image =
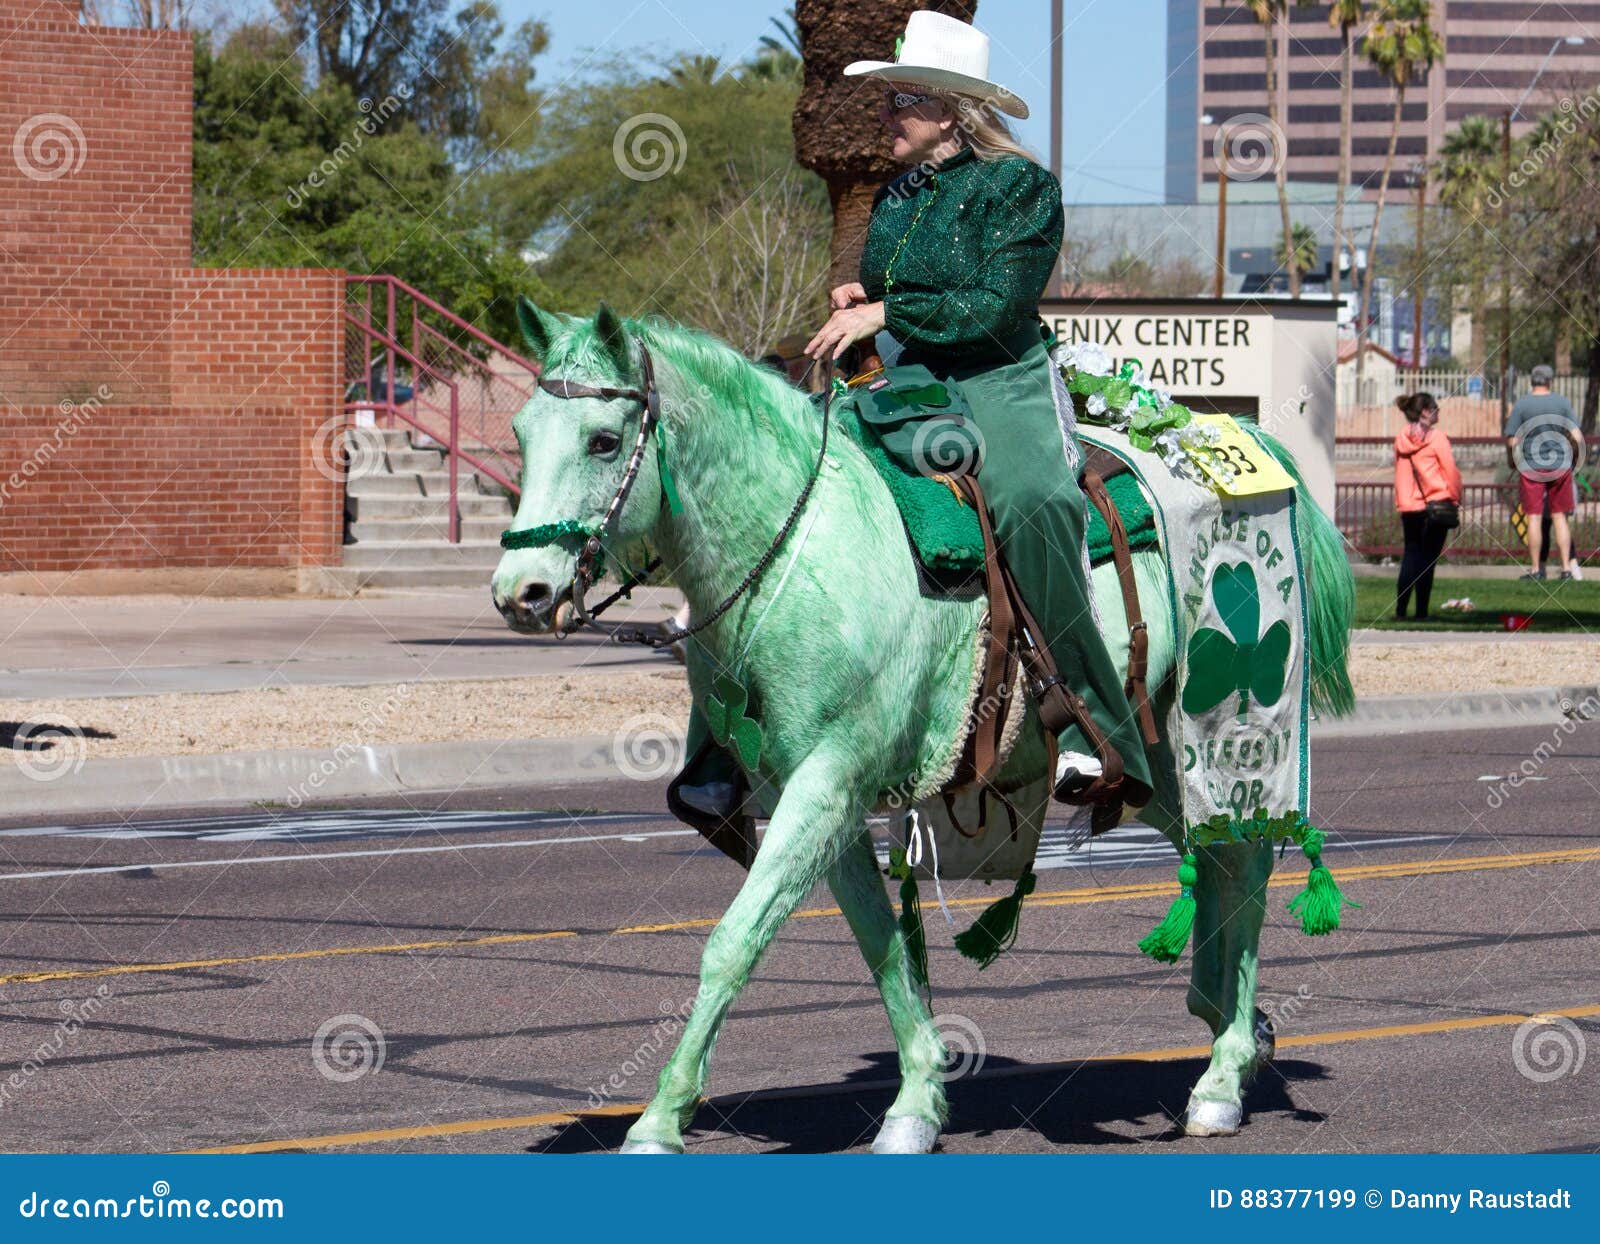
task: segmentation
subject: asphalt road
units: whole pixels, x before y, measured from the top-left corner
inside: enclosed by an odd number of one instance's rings
[[[660,784],[619,783],[576,790],[541,790],[295,812],[244,808],[121,822],[102,817],[0,822],[0,1147],[11,1150],[165,1150],[233,1146],[440,1151],[599,1151],[615,1147],[672,1043],[678,1010],[692,997],[704,933],[741,881],[739,870],[663,816]],[[1361,907],[1333,937],[1305,939],[1283,907],[1305,876],[1297,854],[1282,862],[1263,940],[1261,1000],[1278,1015],[1280,1056],[1249,1093],[1247,1130],[1234,1139],[1184,1140],[1174,1123],[1202,1066],[1203,1026],[1183,1009],[1187,965],[1157,966],[1134,949],[1169,899],[1141,885],[1172,881],[1173,856],[1133,828],[1075,855],[1052,853],[1014,950],[982,974],[960,957],[926,888],[936,1010],[970,1057],[952,1085],[946,1151],[1091,1150],[1134,1146],[1215,1151],[1600,1150],[1600,725],[1573,729],[1326,741],[1315,754],[1316,819],[1333,830],[1327,859]],[[889,1098],[895,1059],[884,1016],[843,921],[820,891],[770,950],[724,1031],[690,1151],[864,1149]],[[994,894],[969,885],[949,888],[961,926]],[[1525,761],[1534,781],[1501,785]]]

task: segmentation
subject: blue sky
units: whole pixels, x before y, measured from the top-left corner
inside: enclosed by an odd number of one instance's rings
[[[1067,0],[1066,19],[1064,183],[1068,202],[1152,202],[1162,198],[1165,94],[1165,0]],[[726,59],[742,59],[770,29],[769,19],[786,11],[787,0],[501,0],[502,13],[513,23],[531,15],[543,19],[551,33],[551,48],[540,64],[540,79],[548,85],[585,72],[595,61],[632,50],[661,55],[682,52],[714,53]],[[979,0],[976,22],[992,39],[992,77],[1026,98],[1035,115],[1019,127],[1024,142],[1043,157],[1049,142],[1049,0]]]

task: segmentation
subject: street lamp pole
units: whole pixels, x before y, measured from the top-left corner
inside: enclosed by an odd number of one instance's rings
[[[1063,121],[1063,53],[1064,31],[1063,0],[1052,0],[1051,9],[1050,72],[1051,76],[1050,147],[1050,170],[1060,184],[1062,175]],[[1064,257],[1057,255],[1055,293],[1059,296],[1065,293]]]
[[[1502,423],[1509,412],[1511,318],[1510,227],[1509,195],[1511,170],[1511,126],[1555,55],[1563,45],[1580,46],[1586,42],[1584,36],[1568,35],[1555,39],[1540,66],[1513,108],[1502,113],[1502,175],[1501,242],[1503,253],[1501,303],[1502,319],[1500,349],[1500,404]]]

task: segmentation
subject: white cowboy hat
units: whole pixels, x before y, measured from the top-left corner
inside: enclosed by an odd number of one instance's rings
[[[905,34],[897,44],[895,61],[856,61],[843,70],[846,76],[868,76],[940,91],[958,92],[989,100],[999,109],[1020,119],[1029,117],[1028,104],[1008,89],[988,80],[990,48],[989,37],[966,22],[936,12],[921,10],[910,13]]]

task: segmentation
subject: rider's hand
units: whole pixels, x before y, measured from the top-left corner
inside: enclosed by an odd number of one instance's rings
[[[885,326],[884,304],[880,302],[866,303],[835,310],[826,323],[810,341],[804,353],[815,360],[827,356],[837,359],[844,349],[854,342],[872,337]]]
[[[833,310],[841,310],[867,301],[867,296],[862,284],[858,282],[851,282],[835,287],[832,291],[830,297],[830,305]]]

